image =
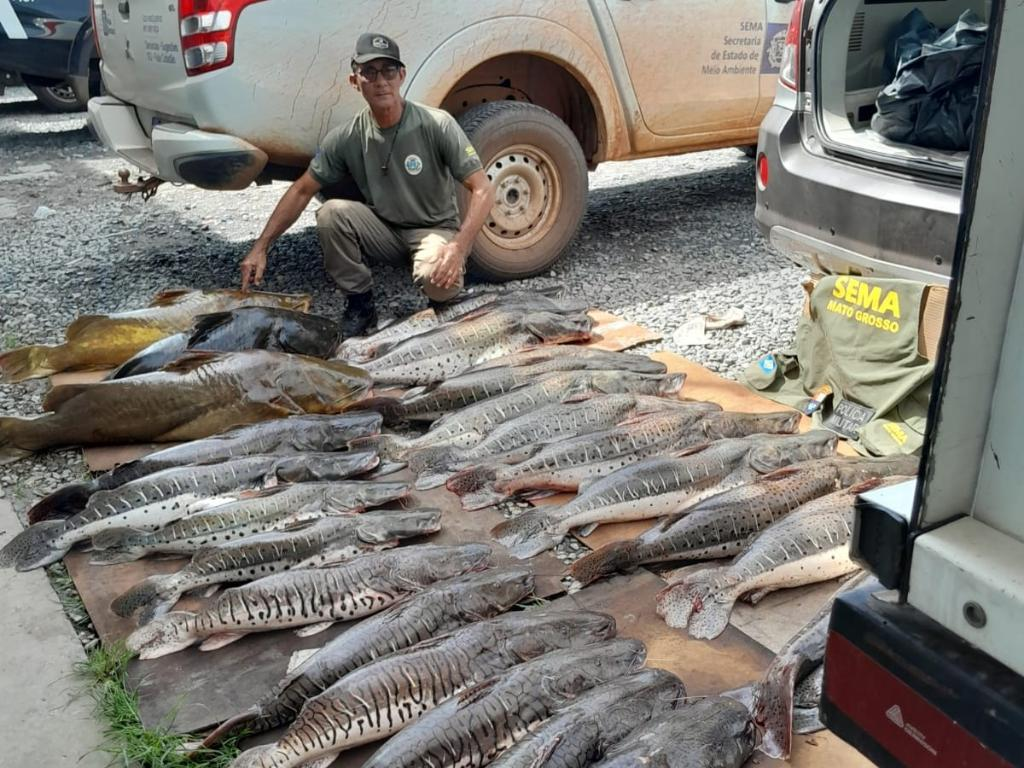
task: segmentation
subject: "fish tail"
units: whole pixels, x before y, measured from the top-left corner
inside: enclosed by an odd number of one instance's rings
[[[222,741],[234,731],[260,718],[260,714],[257,708],[252,708],[226,720],[204,738],[200,745],[200,748],[207,749],[214,747]]]
[[[788,759],[791,748],[794,708],[794,692],[796,684],[797,663],[783,665],[778,672],[767,677],[756,686],[752,710],[754,721],[761,732],[761,742],[759,749],[770,757]]]
[[[51,564],[62,558],[68,549],[59,545],[57,540],[65,530],[64,521],[56,521],[47,521],[28,527],[13,538],[0,552],[0,567],[13,567],[19,571],[25,571]]]
[[[478,492],[486,488],[497,479],[497,469],[490,466],[481,466],[461,471],[452,476],[446,483],[448,490],[460,496],[464,496],[468,494]]]
[[[22,448],[17,444],[21,427],[33,420],[19,417],[0,417],[0,465],[13,462],[32,454],[32,450]]]
[[[157,616],[166,613],[180,597],[180,591],[176,586],[176,579],[173,573],[169,575],[156,575],[148,577],[113,600],[110,606],[112,612],[121,617],[128,618],[141,611],[139,625],[148,623]]]
[[[418,475],[429,474],[436,474],[452,470],[457,460],[457,450],[449,446],[438,446],[423,449],[410,455],[409,460],[409,468]]]
[[[731,590],[715,590],[713,582],[716,578],[718,569],[712,568],[689,574],[680,581],[665,588],[657,595],[657,611],[672,628],[688,628],[690,636],[699,639],[711,639],[718,636],[727,626],[736,597]]]
[[[585,586],[601,578],[612,575],[618,572],[630,570],[639,564],[637,543],[633,541],[623,541],[608,544],[576,561],[569,569],[569,575],[581,586]]]
[[[396,460],[404,459],[405,453],[413,447],[413,440],[392,434],[383,434],[379,435],[356,438],[348,442],[351,450],[375,450],[383,459]]]
[[[370,410],[379,413],[383,416],[385,423],[390,424],[399,423],[405,421],[405,414],[401,402],[398,398],[388,397],[373,397],[358,401],[358,408],[361,410]]]
[[[530,510],[512,519],[499,524],[492,529],[491,533],[499,542],[504,545],[511,555],[519,559],[527,559],[556,546],[563,537],[548,532],[549,515],[539,510]]]
[[[81,512],[95,489],[92,483],[71,483],[49,494],[37,502],[27,513],[28,523],[33,524],[47,520],[61,520]]]
[[[0,354],[0,381],[10,383],[48,376],[63,369],[56,360],[56,352],[62,348],[36,345],[22,347]]]

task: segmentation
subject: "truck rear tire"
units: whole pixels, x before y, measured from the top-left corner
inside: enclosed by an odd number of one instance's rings
[[[458,118],[478,153],[486,173],[495,186],[496,202],[474,245],[472,260],[477,272],[490,279],[502,281],[532,276],[544,271],[558,259],[577,233],[585,211],[587,194],[587,164],[578,141],[567,125],[550,111],[529,103],[505,101],[485,104],[472,108]],[[464,211],[469,193],[460,188],[461,203]]]
[[[65,81],[51,85],[46,85],[31,83],[25,84],[47,111],[61,113],[79,112],[87,108],[79,99],[70,81]]]

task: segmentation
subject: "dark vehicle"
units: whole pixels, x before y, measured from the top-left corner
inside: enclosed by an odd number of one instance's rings
[[[90,14],[90,0],[0,0],[0,94],[5,85],[19,80],[33,92],[45,108],[57,112],[83,111],[89,98],[100,94],[99,55],[94,42]]]

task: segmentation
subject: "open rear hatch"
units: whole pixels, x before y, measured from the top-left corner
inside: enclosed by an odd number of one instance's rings
[[[989,1],[985,0],[923,0],[919,2],[892,2],[888,0],[831,0],[816,11],[817,20],[814,24],[812,81],[815,131],[828,153],[850,160],[955,183],[962,179],[968,152],[937,149],[895,142],[885,138],[871,128],[878,95],[893,78],[886,65],[886,56],[899,25],[915,8],[940,30],[954,25],[964,11],[971,10],[987,21]]]

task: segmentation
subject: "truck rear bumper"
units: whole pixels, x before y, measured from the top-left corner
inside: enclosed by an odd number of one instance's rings
[[[135,107],[109,95],[90,99],[88,107],[88,122],[103,144],[146,172],[168,181],[193,184],[205,189],[228,190],[242,189],[253,183],[266,166],[268,157],[262,150],[236,137],[208,132],[179,123],[161,123],[154,126],[148,137],[139,121]]]

